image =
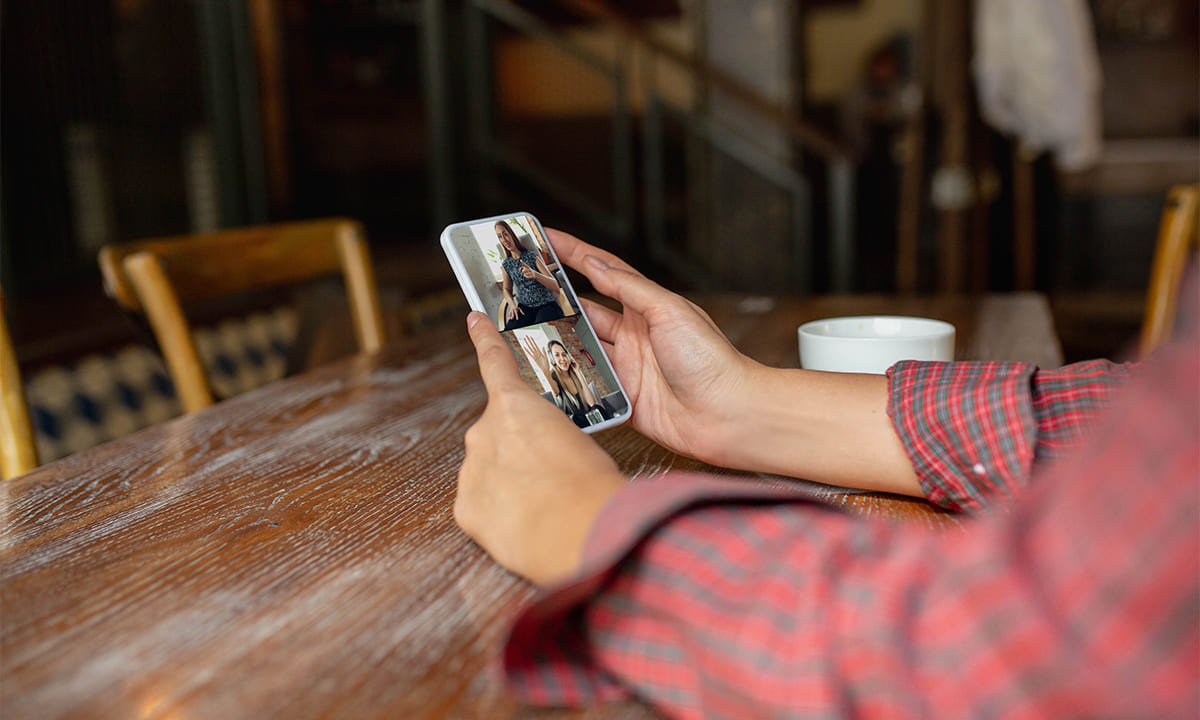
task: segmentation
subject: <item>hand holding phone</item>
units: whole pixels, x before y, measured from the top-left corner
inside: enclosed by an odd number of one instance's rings
[[[484,412],[468,431],[454,499],[454,519],[464,531],[505,567],[542,585],[561,581],[578,570],[584,542],[602,506],[627,483],[623,474],[602,447],[582,432],[554,405],[530,392],[503,337],[486,317],[474,313],[468,318],[467,331],[475,346],[488,399]]]
[[[557,256],[564,265],[583,273],[597,292],[620,303],[620,310],[583,300],[590,322],[604,343],[606,358],[620,375],[625,393],[638,411],[629,419],[634,429],[675,452],[726,468],[759,469],[747,448],[768,434],[755,431],[752,420],[761,416],[760,409],[778,401],[770,386],[764,382],[765,367],[741,354],[706,313],[693,302],[658,285],[617,256],[563,232],[549,230]]]
[[[567,277],[558,280],[543,257],[562,268],[541,224],[529,213],[516,213],[453,224],[444,229],[440,241],[471,308],[486,314],[495,323],[513,353],[526,383],[553,403],[587,433],[625,422],[630,417],[631,405]]]

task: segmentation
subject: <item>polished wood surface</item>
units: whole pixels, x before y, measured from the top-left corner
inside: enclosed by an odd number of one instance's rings
[[[201,234],[152,239],[101,248],[98,259],[106,291],[125,311],[147,316],[185,410],[190,413],[210,406],[214,400],[183,308],[189,303],[253,290],[303,282],[340,272],[344,279],[359,348],[365,352],[377,352],[385,343],[383,318],[376,282],[361,224],[346,217],[255,226]]]
[[[454,323],[376,354],[360,354],[53,463],[0,486],[0,700],[5,718],[186,718],[647,717],[651,711],[632,701],[574,713],[521,707],[508,695],[492,670],[509,619],[535,590],[498,567],[454,526],[451,508],[464,431],[483,409],[485,395],[463,323]],[[796,325],[823,316],[870,313],[916,314],[946,319],[958,326],[961,356],[1024,359],[1057,366],[1061,356],[1045,302],[1037,295],[942,300],[701,298],[737,346],[766,363],[797,366]],[[671,468],[707,469],[697,462],[673,455],[623,427],[596,436],[629,476],[652,476]],[[957,519],[919,501],[804,484],[815,495],[867,515],[942,525]]]

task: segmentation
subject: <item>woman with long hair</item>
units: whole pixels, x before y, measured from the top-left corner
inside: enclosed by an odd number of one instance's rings
[[[542,259],[539,252],[524,245],[506,221],[496,221],[494,228],[505,257],[502,263],[505,273],[502,284],[507,307],[502,320],[505,331],[565,317],[558,301],[560,286]]]
[[[530,336],[522,339],[522,344],[529,355],[553,385],[552,396],[555,404],[567,414],[580,427],[587,427],[611,416],[597,400],[574,358],[564,345],[558,340],[549,341],[543,351]]]

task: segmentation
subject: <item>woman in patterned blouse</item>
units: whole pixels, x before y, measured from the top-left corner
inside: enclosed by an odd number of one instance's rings
[[[505,331],[565,317],[558,301],[559,285],[537,251],[525,247],[506,221],[496,221],[495,230],[505,256],[502,264],[505,271],[503,290],[507,305],[503,320]]]

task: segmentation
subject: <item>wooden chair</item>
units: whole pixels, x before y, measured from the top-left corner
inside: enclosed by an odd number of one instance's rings
[[[5,317],[3,297],[0,293],[0,397],[0,468],[0,479],[8,479],[32,470],[39,464],[32,427],[16,357]]]
[[[1200,184],[1175,186],[1169,192],[1162,216],[1153,262],[1139,347],[1140,356],[1145,357],[1170,339],[1174,327],[1181,282],[1187,263],[1198,243],[1198,216],[1200,212]]]
[[[103,248],[98,258],[107,293],[126,311],[145,315],[162,351],[186,412],[194,412],[213,404],[213,395],[181,305],[256,289],[290,285],[341,272],[349,298],[358,346],[365,352],[377,351],[384,343],[384,326],[377,287],[361,225],[349,219],[333,219],[258,226],[198,235],[151,239]]]

